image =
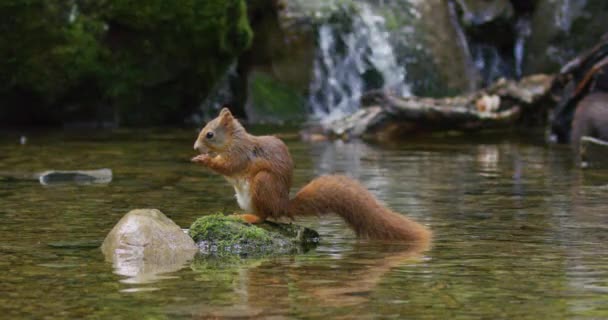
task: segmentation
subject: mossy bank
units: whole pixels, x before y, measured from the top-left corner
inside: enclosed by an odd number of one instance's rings
[[[201,101],[238,55],[250,47],[253,37],[247,14],[246,0],[129,1],[123,0],[93,1],[48,1],[44,0],[18,1],[9,0],[0,2],[0,13],[4,18],[0,25],[5,32],[0,41],[0,99],[3,103],[0,113],[0,123],[23,124],[51,124],[87,121],[107,121],[125,125],[180,123],[196,109]]]

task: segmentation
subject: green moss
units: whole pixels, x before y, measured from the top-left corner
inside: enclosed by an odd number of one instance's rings
[[[218,255],[232,255],[257,256],[271,254],[283,254],[303,251],[318,242],[318,234],[312,230],[291,224],[286,224],[267,222],[258,225],[254,225],[246,223],[236,216],[225,216],[221,214],[215,214],[198,218],[190,227],[189,234],[197,244],[203,254]]]
[[[0,70],[0,99],[5,102],[0,110],[0,121],[16,113],[22,116],[65,120],[69,115],[77,114],[97,120],[101,113],[111,120],[115,117],[123,124],[149,124],[180,123],[199,106],[200,102],[213,87],[233,61],[252,44],[253,33],[249,24],[246,0],[195,0],[173,1],[154,0],[146,1],[115,0],[101,1],[51,1],[35,0],[27,1],[7,0],[0,3],[0,13],[5,18],[0,25],[6,36],[0,38]]]
[[[250,76],[249,82],[250,84],[250,98],[248,108],[249,115],[255,121],[273,122],[296,121],[301,120],[305,118],[305,101],[304,97],[292,88],[277,81],[268,75],[258,72],[253,72]]]
[[[268,231],[256,226],[244,223],[237,216],[225,216],[220,214],[216,214],[197,219],[192,225],[189,231],[189,235],[193,238],[195,242],[202,242],[204,241],[217,243],[221,247],[229,247],[243,245],[265,246],[273,243]]]
[[[247,4],[243,1],[239,1],[233,4],[233,7],[229,9],[235,12],[229,15],[235,17],[236,23],[231,24],[229,21],[228,25],[232,25],[232,28],[228,28],[223,37],[222,46],[227,52],[240,52],[250,47],[253,37],[253,32],[249,23],[247,11]]]

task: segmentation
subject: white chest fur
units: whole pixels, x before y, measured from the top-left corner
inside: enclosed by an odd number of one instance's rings
[[[242,178],[226,178],[230,184],[234,187],[235,191],[235,195],[240,208],[244,210],[248,213],[252,213],[253,211],[251,194],[249,180]]]

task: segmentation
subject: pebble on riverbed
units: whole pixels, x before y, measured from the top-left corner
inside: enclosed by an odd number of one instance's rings
[[[38,179],[42,185],[61,184],[65,183],[88,184],[106,184],[112,181],[112,169],[103,168],[105,169],[89,170],[73,170],[67,171],[51,170],[40,173]]]

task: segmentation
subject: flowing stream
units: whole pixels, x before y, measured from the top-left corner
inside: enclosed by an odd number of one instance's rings
[[[294,192],[313,177],[324,173],[343,173],[358,179],[388,206],[429,226],[435,234],[432,249],[422,253],[412,253],[404,246],[356,240],[351,231],[336,217],[300,219],[296,221],[320,231],[321,245],[302,255],[252,259],[197,259],[182,268],[145,282],[117,274],[98,248],[108,232],[127,211],[134,208],[158,208],[182,227],[187,227],[200,215],[220,211],[229,213],[238,210],[231,186],[222,178],[190,163],[195,130],[122,130],[111,132],[26,132],[27,144],[19,145],[19,134],[5,133],[0,136],[0,172],[30,173],[54,169],[84,169],[111,168],[115,176],[109,184],[82,185],[62,184],[43,186],[37,181],[19,179],[17,174],[0,177],[0,314],[7,319],[99,319],[312,318],[521,319],[608,319],[608,261],[606,201],[608,190],[608,171],[583,171],[574,166],[568,147],[545,147],[539,132],[521,136],[513,135],[457,136],[412,140],[407,144],[391,145],[334,142],[302,143],[293,130],[271,130],[286,140],[295,161]]]
[[[345,21],[327,21],[319,26],[317,38],[318,45],[314,63],[314,75],[310,87],[309,105],[314,116],[326,122],[354,112],[359,108],[361,94],[367,90],[381,88],[392,91],[401,96],[410,96],[410,89],[405,80],[405,69],[398,65],[392,45],[389,40],[389,34],[386,30],[384,17],[374,12],[368,3],[359,3],[351,13],[350,22],[345,25]]]

